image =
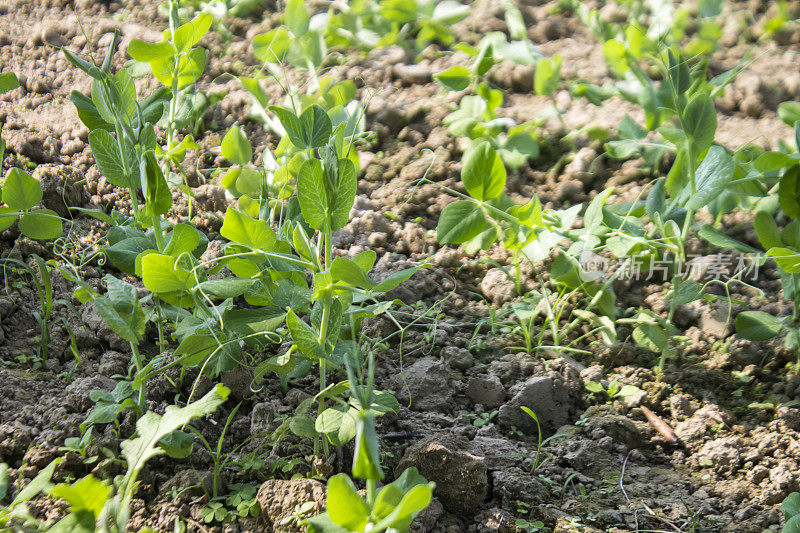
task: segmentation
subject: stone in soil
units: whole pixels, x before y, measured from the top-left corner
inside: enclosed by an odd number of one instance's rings
[[[474,514],[485,498],[488,490],[488,479],[485,458],[466,451],[470,446],[469,441],[463,437],[446,434],[430,436],[414,444],[406,450],[395,471],[398,476],[409,467],[416,467],[422,476],[437,484],[434,493],[446,510],[459,516]]]
[[[527,434],[535,434],[537,430],[536,422],[521,409],[522,405],[529,408],[536,414],[544,436],[553,435],[557,428],[568,422],[569,396],[564,387],[556,387],[552,378],[548,377],[537,376],[513,387],[510,391],[514,395],[512,399],[501,407],[499,411],[498,422],[505,427],[513,426]]]
[[[326,493],[325,486],[318,481],[310,479],[296,479],[290,480],[272,479],[264,482],[259,489],[257,497],[262,513],[268,524],[277,531],[302,531],[297,527],[291,527],[279,526],[280,522],[285,518],[292,515],[297,505],[301,505],[306,502],[315,502],[313,514],[318,514],[324,510]]]

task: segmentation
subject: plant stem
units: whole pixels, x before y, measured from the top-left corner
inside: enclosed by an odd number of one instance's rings
[[[323,310],[320,324],[320,328],[318,340],[319,345],[324,348],[326,344],[327,331],[330,318],[331,299],[328,296],[323,302]],[[320,386],[320,392],[326,388],[326,366],[327,361],[324,359],[320,359],[319,364]],[[325,410],[325,400],[324,396],[320,396],[318,403],[318,411],[317,416],[320,416]],[[324,456],[326,460],[329,455],[329,450],[327,438],[322,436]]]
[[[374,505],[375,500],[376,496],[376,480],[371,479],[366,480],[367,498],[367,502],[370,508]]]
[[[132,351],[134,362],[138,374],[144,368],[144,362],[138,348],[138,344],[130,341],[130,346]],[[139,391],[138,400],[137,404],[140,410],[140,414],[144,414],[146,407],[145,403],[146,395],[146,379],[143,379]]]

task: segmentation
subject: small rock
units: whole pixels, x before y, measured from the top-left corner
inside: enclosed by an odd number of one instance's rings
[[[475,376],[469,379],[466,390],[466,394],[471,400],[488,408],[500,407],[505,399],[505,388],[499,379],[492,374],[487,376]]]
[[[437,522],[444,512],[443,506],[438,500],[434,499],[431,503],[416,516],[409,529],[413,533],[429,533],[433,531]]]
[[[393,75],[407,85],[423,84],[430,83],[432,79],[432,70],[430,66],[424,63],[410,65],[406,64],[396,64],[393,68]]]
[[[474,514],[486,496],[488,488],[487,468],[484,458],[465,451],[469,446],[469,442],[466,438],[452,435],[432,435],[408,447],[394,472],[399,475],[409,467],[416,467],[425,479],[436,482],[435,494],[446,510],[460,516]]]
[[[194,200],[197,204],[199,208],[207,212],[224,212],[227,208],[228,202],[225,193],[225,189],[217,185],[211,183],[207,183],[195,188],[193,194]]]
[[[452,410],[452,401],[453,391],[450,384],[450,375],[446,364],[434,357],[426,357],[417,361],[407,369],[403,381],[398,375],[396,391],[398,389],[401,401],[406,402],[411,401],[411,408],[416,411],[435,411],[448,412]]]
[[[296,506],[308,502],[314,502],[315,506],[312,515],[322,512],[325,505],[326,490],[324,485],[318,481],[310,479],[295,479],[289,480],[274,479],[263,482],[257,494],[257,500],[261,508],[262,514],[269,526],[276,526],[285,518],[293,514]],[[302,531],[298,526],[284,531]]]
[[[481,290],[484,296],[491,302],[498,304],[502,304],[512,300],[517,296],[517,292],[515,284],[506,274],[501,268],[493,268],[488,271],[481,282]]]
[[[742,442],[738,436],[716,439],[705,443],[693,457],[697,460],[698,464],[702,466],[709,466],[719,473],[732,473],[739,469],[741,462],[741,452]]]
[[[475,365],[475,360],[469,350],[455,346],[448,346],[441,350],[441,355],[451,367],[460,370],[466,370]]]
[[[43,164],[36,167],[32,175],[39,181],[42,188],[43,196],[42,203],[45,207],[54,211],[64,218],[70,218],[69,207],[81,207],[88,200],[88,196],[82,184],[84,177],[78,169],[70,166],[57,164]]]
[[[568,420],[569,397],[564,387],[555,387],[553,378],[540,376],[531,378],[524,382],[513,387],[510,392],[514,395],[511,401],[502,406],[499,411],[498,422],[503,426],[507,427],[514,426],[518,429],[528,434],[535,434],[537,430],[536,422],[520,408],[524,406],[530,408],[537,416],[544,436],[552,435],[558,427],[565,424]]]
[[[74,411],[79,412],[87,411],[92,407],[93,403],[90,398],[90,393],[95,390],[102,390],[109,391],[113,390],[116,385],[115,381],[107,377],[95,375],[76,379],[65,390],[65,398],[64,403]]]

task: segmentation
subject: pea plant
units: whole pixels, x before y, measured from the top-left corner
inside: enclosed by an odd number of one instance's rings
[[[116,478],[113,486],[90,475],[72,483],[53,484],[51,478],[60,459],[57,459],[39,473],[35,479],[15,495],[9,506],[0,505],[0,525],[24,523],[38,531],[111,532],[123,532],[127,530],[130,514],[130,503],[138,488],[137,478],[147,461],[156,456],[165,454],[178,458],[187,457],[191,452],[191,441],[176,436],[184,434],[178,430],[193,419],[213,413],[227,398],[230,391],[222,385],[218,385],[200,399],[183,407],[169,406],[162,416],[150,411],[137,422],[135,435],[121,444],[121,456],[127,464],[126,472]],[[55,524],[44,522],[31,515],[24,503],[41,493],[64,500],[70,505],[70,512]],[[4,497],[9,485],[8,466],[4,464],[0,468],[0,486]]]
[[[499,243],[512,253],[510,268],[491,263],[503,271],[514,284],[518,294],[524,295],[522,265],[525,260],[536,270],[535,263],[545,260],[554,248],[573,237],[572,226],[582,206],[578,205],[562,211],[544,211],[537,197],[524,204],[517,204],[504,194],[506,171],[500,156],[487,141],[472,148],[465,154],[461,177],[466,194],[448,188],[444,189],[461,199],[450,204],[443,210],[438,222],[437,237],[441,244],[459,244],[470,255]],[[598,316],[589,308],[582,310],[570,319],[570,330],[587,318],[597,327],[592,331],[607,331],[611,325],[605,317],[616,318],[615,297],[610,283],[600,284],[582,275],[579,260],[566,253],[561,253],[555,258],[549,282],[537,274],[540,290],[530,292],[512,307],[528,349],[533,346],[533,320],[542,315],[551,332],[554,345],[558,348],[563,335],[559,327],[567,295],[580,292],[591,297],[590,306],[600,311]],[[587,211],[586,220],[594,220],[599,214],[599,208],[596,204]],[[548,288],[548,282],[558,287],[554,295]]]
[[[344,530],[354,532],[407,531],[415,516],[429,505],[433,496],[434,482],[429,482],[413,467],[406,469],[396,480],[378,489],[376,483],[385,477],[380,462],[380,453],[373,411],[371,407],[360,412],[356,418],[355,448],[352,469],[352,477],[365,480],[366,486],[366,499],[361,496],[350,477],[343,473],[330,477],[327,483],[326,512],[305,521],[309,533],[332,533]],[[361,406],[372,406],[374,362],[370,351],[366,371],[358,362],[353,352],[345,361],[352,396]]]
[[[779,318],[762,311],[744,311],[738,315],[735,322],[736,330],[742,337],[756,341],[766,341],[785,331],[785,347],[799,354],[796,369],[800,372],[800,238],[800,168],[800,154],[796,151],[790,152],[777,151],[761,154],[754,163],[755,168],[761,171],[762,176],[766,181],[770,174],[777,174],[777,208],[774,212],[765,208],[756,213],[754,223],[756,234],[767,255],[776,262],[781,280],[784,297],[792,302],[792,313],[790,317]],[[800,147],[800,122],[794,121],[795,147]],[[783,229],[779,229],[775,216],[788,221]],[[785,120],[793,119],[784,107],[782,115]]]
[[[366,52],[376,48],[398,45],[408,49],[412,44],[418,52],[434,41],[446,46],[451,45],[455,39],[450,26],[465,17],[470,7],[454,0],[437,1],[429,0],[359,0],[355,2],[333,1],[326,15],[325,36],[326,43],[332,47],[355,48]]]
[[[0,94],[3,94],[15,89],[19,86],[19,82],[15,72],[0,72]],[[4,159],[6,145],[2,138],[2,128],[0,128],[0,162]]]
[[[706,82],[703,68],[692,72],[686,60],[668,50],[668,62],[664,66],[664,82],[658,89],[662,96],[658,109],[664,109],[662,118],[671,115],[671,123],[658,128],[668,150],[676,152],[674,162],[666,177],[654,181],[645,202],[604,206],[598,234],[606,249],[615,257],[627,262],[635,260],[667,272],[672,286],[667,296],[670,302],[667,318],[644,311],[637,312],[636,317],[621,319],[620,323],[634,323],[633,337],[637,344],[660,355],[657,371],[662,372],[666,360],[677,352],[671,338],[678,333],[673,322],[677,307],[704,297],[704,285],[685,278],[684,268],[687,262],[686,242],[690,235],[696,234],[714,245],[736,249],[741,252],[753,252],[753,248],[738,242],[708,224],[699,227],[695,222],[695,213],[704,208],[717,212],[729,208],[723,202],[726,194],[741,195],[759,194],[759,189],[752,189],[756,176],[746,174],[736,155],[714,143],[717,121],[712,95],[712,86]],[[609,190],[600,194],[606,198],[611,194]]]

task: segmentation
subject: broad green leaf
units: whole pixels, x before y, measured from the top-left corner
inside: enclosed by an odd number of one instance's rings
[[[176,259],[171,256],[155,253],[144,256],[141,261],[142,267],[142,280],[149,291],[156,293],[166,293],[178,291],[185,291],[191,289],[194,285],[194,277],[191,272],[176,266]]]
[[[481,201],[488,201],[501,195],[505,187],[506,179],[506,170],[500,158],[488,142],[484,142],[476,145],[467,152],[464,159],[464,166],[461,173],[461,178],[468,193],[474,198]]]
[[[104,249],[110,260],[118,269],[127,274],[132,275],[136,274],[136,260],[138,256],[147,250],[157,251],[154,239],[148,238],[143,235],[124,239],[109,246]]]
[[[464,66],[457,65],[435,75],[434,74],[434,79],[442,85],[447,88],[454,91],[460,91],[465,89],[469,86],[471,79],[471,72]]]
[[[735,171],[735,165],[730,155],[721,146],[712,146],[697,169],[695,177],[696,183],[696,193],[689,198],[686,204],[687,209],[697,210],[707,205],[722,193],[726,188]]]
[[[173,34],[173,40],[178,51],[182,52],[196,45],[199,41],[209,30],[213,20],[212,15],[206,12],[201,12],[192,20],[178,27]]]
[[[235,243],[244,245],[255,250],[261,249],[266,250],[270,250],[274,248],[277,241],[277,237],[267,221],[255,220],[242,213],[231,206],[230,205],[227,209],[223,225],[219,233],[227,239]]]
[[[41,187],[38,181],[30,175],[18,167],[12,167],[8,172],[3,183],[2,194],[2,199],[7,206],[15,210],[28,210],[40,203],[43,196]]]
[[[162,41],[155,43],[150,43],[137,39],[133,39],[128,47],[127,52],[131,57],[137,61],[148,63],[157,59],[172,57],[177,53],[175,46],[171,43],[167,41]]]
[[[681,280],[670,295],[671,298],[676,306],[688,304],[701,298],[704,292],[704,286],[691,280]]]
[[[365,501],[360,497],[357,490],[350,479],[346,474],[339,474],[330,478],[327,485],[327,510],[332,521],[350,531],[362,531],[366,525],[370,514],[369,508]]]
[[[743,253],[758,253],[759,250],[737,240],[708,224],[704,224],[698,232],[698,235],[715,246],[722,248],[728,248],[736,250]]]
[[[760,311],[745,311],[738,314],[735,320],[735,327],[738,334],[747,339],[754,341],[764,341],[775,337],[781,330],[783,326],[783,321],[779,318],[767,313]]]
[[[256,280],[248,278],[234,278],[233,277],[204,281],[198,285],[198,291],[209,296],[224,299],[233,298],[244,294],[253,284]]]
[[[288,0],[285,6],[285,12],[284,16],[286,25],[296,37],[301,37],[308,31],[310,18],[308,12],[305,7],[305,0]]]
[[[338,257],[333,260],[331,267],[331,273],[335,281],[340,281],[348,284],[352,286],[361,288],[366,290],[370,289],[377,284],[370,279],[366,272],[354,261],[343,257]]]
[[[243,132],[238,126],[234,125],[227,132],[221,144],[221,152],[224,157],[233,163],[239,165],[245,165],[251,161],[253,155],[251,146]]]
[[[370,290],[374,293],[386,292],[396,287],[408,279],[422,267],[409,267],[411,268],[404,269],[389,275]]]
[[[284,127],[292,143],[299,149],[316,148],[326,145],[332,132],[332,123],[326,112],[321,106],[314,104],[306,109],[298,118],[291,110],[275,106],[268,108],[276,114]]]
[[[665,187],[666,183],[666,179],[658,179],[655,182],[647,198],[645,205],[646,211],[649,216],[654,219],[656,214],[665,215],[666,205]]]
[[[400,530],[407,528],[411,523],[416,515],[430,504],[433,496],[433,490],[431,486],[427,485],[416,485],[406,493],[400,503],[392,512],[377,525],[378,529],[385,527],[391,527]]]
[[[54,211],[47,209],[38,209],[23,214],[19,221],[19,228],[20,232],[31,239],[40,240],[54,239],[59,237],[62,232],[62,221],[59,215]]]
[[[29,500],[48,488],[50,484],[55,468],[63,460],[59,458],[52,461],[34,477],[34,479],[23,488],[15,497],[12,503],[12,507],[15,505]]]
[[[446,206],[440,216],[437,229],[437,239],[440,244],[461,244],[470,240],[477,236],[485,230],[487,226],[486,218],[481,207],[470,201],[456,201]]]
[[[175,76],[177,75],[178,89],[182,89],[198,80],[204,71],[206,58],[206,53],[205,49],[199,48],[193,48],[181,56],[176,75],[175,63],[172,58],[161,58],[153,60],[150,64],[152,73],[160,83],[166,87],[171,87]]]
[[[783,247],[775,247],[767,250],[767,255],[773,258],[781,269],[789,273],[794,274],[800,273],[800,252]]]
[[[310,359],[315,360],[319,360],[327,358],[325,352],[318,339],[318,335],[309,325],[304,322],[290,309],[287,313],[286,318],[286,323],[291,335],[292,340],[297,347],[301,354]]]
[[[148,151],[142,155],[140,166],[140,180],[145,200],[145,213],[151,217],[156,217],[168,211],[172,206],[172,196],[165,178],[160,167],[156,161],[153,151]]]
[[[788,169],[781,178],[779,182],[778,197],[780,206],[786,215],[794,219],[800,218],[800,167],[795,166]]]
[[[318,159],[308,159],[300,168],[297,178],[297,196],[304,218],[312,228],[320,230],[324,228],[329,215],[329,206],[323,174],[322,165]]]
[[[684,123],[686,128],[686,132],[693,140],[699,153],[706,150],[713,142],[717,126],[716,112],[713,101],[709,95],[702,93],[692,98],[687,105],[684,111]]]
[[[256,35],[252,41],[253,53],[258,60],[264,63],[279,63],[283,61],[293,40],[286,28],[282,27],[266,33]]]
[[[793,126],[795,122],[800,121],[800,102],[790,101],[783,102],[778,105],[777,113],[780,119],[789,126]]]
[[[95,129],[89,133],[88,137],[93,156],[100,171],[110,183],[120,187],[130,187],[130,180],[120,156],[119,146],[114,138],[104,129]]]
[[[18,78],[14,72],[7,72],[0,74],[0,94],[10,91],[14,89],[19,86]]]
[[[754,229],[758,238],[765,250],[778,247],[782,247],[784,244],[782,240],[780,231],[772,215],[764,211],[760,211],[756,213],[754,221]]]
[[[200,242],[200,234],[194,227],[186,223],[179,223],[174,226],[172,231],[168,235],[168,240],[165,245],[164,254],[176,257],[182,254],[190,253],[196,249]]]
[[[660,353],[666,348],[668,340],[667,333],[661,325],[654,323],[644,323],[637,326],[633,332],[633,338],[638,345],[653,352]]]
[[[159,441],[167,435],[189,422],[194,418],[213,413],[228,397],[230,390],[222,385],[217,385],[200,399],[184,407],[168,406],[163,416],[159,415],[153,411],[149,411],[137,421],[136,428],[137,437],[122,442],[121,446],[123,459],[127,462],[128,468],[123,480],[125,490],[118,494],[119,509],[126,509],[133,494],[138,474],[149,459],[165,452],[158,445]]]
[[[180,359],[180,364],[185,367],[188,367],[200,365],[213,352],[219,348],[220,344],[218,340],[211,335],[205,334],[190,335],[183,339],[174,352],[174,356]]]
[[[180,430],[176,430],[163,437],[159,442],[159,447],[163,450],[165,454],[174,459],[184,459],[190,456],[193,450],[194,435]]]
[[[112,492],[112,488],[104,482],[99,480],[91,475],[89,475],[70,485],[62,483],[53,487],[50,491],[52,496],[66,500],[69,504],[73,513],[84,511],[91,513],[95,520],[98,518],[101,512]]]
[[[344,227],[349,222],[349,215],[354,203],[357,190],[357,173],[354,163],[349,159],[339,159],[338,164],[338,169],[335,199],[329,198],[329,203],[332,199],[331,211],[331,230],[335,231]]]

